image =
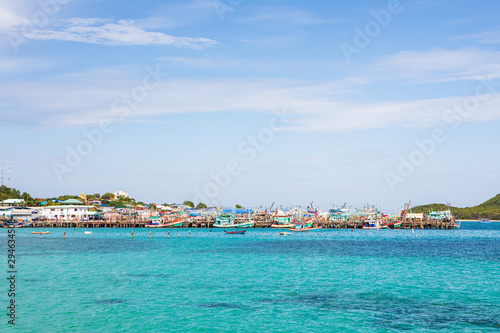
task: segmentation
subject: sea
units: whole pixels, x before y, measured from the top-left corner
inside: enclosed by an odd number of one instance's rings
[[[225,234],[223,229],[163,229],[151,230],[108,228],[92,229],[48,228],[49,234],[43,236],[31,234],[35,229],[16,229],[13,238],[7,229],[0,230],[0,258],[3,277],[0,286],[0,304],[3,314],[0,325],[0,332],[330,332],[500,332],[500,223],[462,222],[459,230],[371,230],[327,229],[315,232],[280,235],[277,229],[248,229],[244,235]]]

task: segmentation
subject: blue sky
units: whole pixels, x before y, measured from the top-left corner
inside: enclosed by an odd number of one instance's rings
[[[217,205],[232,206],[306,205],[311,201],[326,209],[333,203],[355,206],[376,205],[387,211],[399,210],[405,201],[420,204],[439,202],[462,206],[473,206],[499,193],[500,181],[498,148],[500,111],[500,31],[498,2],[404,0],[386,1],[260,1],[218,0],[121,2],[64,0],[20,1],[15,2],[0,0],[0,114],[1,162],[12,166],[12,186],[38,197],[126,190],[137,199],[148,202],[169,203],[189,200],[211,204],[215,187]]]

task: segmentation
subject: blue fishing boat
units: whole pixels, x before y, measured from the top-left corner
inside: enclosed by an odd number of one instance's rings
[[[220,228],[252,228],[255,223],[251,218],[251,211],[246,213],[238,210],[236,214],[235,211],[225,210],[218,215],[214,224],[213,223],[213,227]],[[235,215],[238,214],[238,216]]]

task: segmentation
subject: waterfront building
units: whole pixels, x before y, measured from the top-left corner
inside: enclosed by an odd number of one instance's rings
[[[41,211],[42,216],[50,220],[54,219],[63,220],[82,220],[87,219],[90,215],[95,215],[95,211],[93,206],[81,205],[62,205],[60,206],[53,206],[43,207]]]

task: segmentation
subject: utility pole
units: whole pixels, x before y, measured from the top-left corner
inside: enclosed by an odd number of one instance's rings
[[[13,167],[9,166],[8,167],[8,187],[11,188],[11,168]]]

